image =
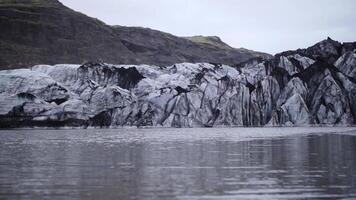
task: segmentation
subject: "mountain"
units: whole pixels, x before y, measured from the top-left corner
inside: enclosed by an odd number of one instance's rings
[[[208,127],[217,126],[347,126],[356,124],[356,53],[356,43],[341,43],[328,38],[308,48],[282,52],[267,60],[261,59],[251,59],[243,63],[231,66],[213,63],[180,63],[166,66],[146,65],[117,65],[98,63],[86,63],[82,65],[38,65],[28,69],[0,70],[0,128],[36,126],[98,126],[102,127],[111,126]],[[206,38],[198,37],[199,42],[225,46],[218,38]]]
[[[110,26],[98,20],[72,10],[56,0],[0,0],[0,69],[27,67],[37,64],[75,63],[80,64],[89,61],[123,64],[135,64],[168,65],[181,62],[203,62],[222,63],[231,65],[240,63],[254,57],[268,58],[270,55],[243,49],[229,48],[219,39],[220,45],[214,45],[180,37],[147,28],[116,26]]]

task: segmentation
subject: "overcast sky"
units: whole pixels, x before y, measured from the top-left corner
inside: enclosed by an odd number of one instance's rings
[[[356,0],[99,0],[59,0],[65,5],[75,10],[99,19],[110,25],[141,26],[168,32],[180,36],[205,35],[217,35],[224,41],[234,47],[244,47],[250,49],[267,52],[273,54],[281,51],[307,47],[329,36],[333,39],[341,41],[356,41]]]

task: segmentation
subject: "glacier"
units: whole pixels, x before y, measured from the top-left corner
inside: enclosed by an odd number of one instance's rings
[[[140,65],[118,65],[102,63],[87,63],[80,65],[63,64],[55,65],[36,65],[29,69],[0,70],[0,128],[47,126],[111,127],[130,126],[191,127],[236,126],[303,126],[326,125],[354,125],[356,121],[356,78],[356,49],[344,49],[340,51],[341,46],[333,40],[327,39],[307,49],[277,54],[274,58],[266,60],[254,59],[234,66],[212,63],[180,63],[168,66]]]

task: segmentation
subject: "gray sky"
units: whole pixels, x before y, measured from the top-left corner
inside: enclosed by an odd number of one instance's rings
[[[59,0],[65,5],[75,10],[99,19],[110,25],[141,26],[168,32],[180,36],[205,35],[216,35],[233,47],[244,47],[249,49],[267,52],[273,54],[282,51],[306,47],[329,37],[341,41],[356,41],[356,0],[99,0]]]

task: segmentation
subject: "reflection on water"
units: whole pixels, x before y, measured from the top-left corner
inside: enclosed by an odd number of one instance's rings
[[[127,129],[105,130],[22,130],[0,131],[0,198],[31,199],[193,199],[268,199],[289,198],[293,199],[328,198],[332,199],[345,198],[356,198],[356,132],[354,128],[312,128],[306,129],[284,128],[266,128],[262,129],[252,128],[218,129]]]

